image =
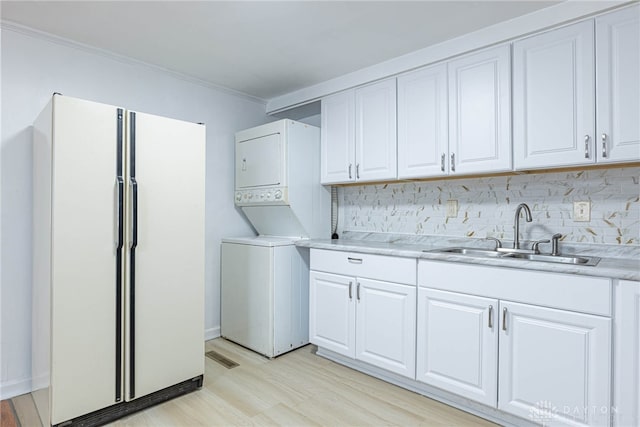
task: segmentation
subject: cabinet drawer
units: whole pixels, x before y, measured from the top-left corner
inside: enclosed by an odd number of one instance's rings
[[[357,253],[351,252],[338,251],[315,249],[311,249],[310,256],[310,266],[311,270],[326,272],[398,283],[416,285],[416,259]]]
[[[558,273],[540,272],[497,267],[466,265],[462,264],[421,260],[418,264],[418,282],[419,286],[513,301],[604,316],[611,316],[611,283],[609,279]]]

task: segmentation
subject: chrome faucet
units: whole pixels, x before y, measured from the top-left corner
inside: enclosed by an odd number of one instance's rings
[[[525,214],[525,218],[527,222],[532,222],[532,218],[530,208],[524,203],[522,203],[517,206],[515,213],[514,224],[514,238],[513,249],[520,249],[519,232],[519,221],[521,210],[525,209],[524,210]]]

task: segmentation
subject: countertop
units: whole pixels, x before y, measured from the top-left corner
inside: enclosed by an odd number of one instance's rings
[[[493,248],[493,243],[482,239],[429,236],[397,235],[382,233],[346,233],[339,240],[320,239],[298,240],[296,246],[310,248],[395,256],[420,259],[502,267],[551,272],[636,281],[640,281],[640,247],[634,246],[595,245],[583,244],[560,244],[561,255],[596,256],[602,258],[596,266],[561,264],[505,258],[492,258],[437,252],[433,250],[455,247],[468,247],[488,249]],[[503,242],[505,248],[512,242]],[[542,245],[541,252],[545,252]]]

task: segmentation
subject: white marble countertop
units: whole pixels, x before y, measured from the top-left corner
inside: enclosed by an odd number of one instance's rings
[[[438,249],[457,247],[493,249],[493,243],[482,239],[439,237],[435,236],[394,235],[382,233],[345,233],[339,240],[319,239],[301,240],[296,242],[296,246],[311,248],[396,256],[421,259],[494,266],[532,270],[640,281],[640,248],[609,245],[561,244],[561,255],[597,256],[601,258],[598,264],[593,266],[554,263],[504,258],[491,258],[476,256],[437,252]],[[509,247],[509,242],[503,242],[505,247]]]

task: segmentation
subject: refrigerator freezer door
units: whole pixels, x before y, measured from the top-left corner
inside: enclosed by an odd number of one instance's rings
[[[55,424],[116,403],[117,385],[116,358],[116,305],[116,241],[117,211],[114,205],[117,198],[116,171],[118,157],[117,146],[117,108],[67,97],[55,96],[53,111],[53,125],[51,219],[51,281],[54,285],[51,290],[51,423]]]
[[[127,162],[130,183],[137,182],[137,198],[132,193],[130,184],[128,198],[137,201],[137,224],[132,224],[133,212],[129,205],[128,238],[135,225],[138,243],[135,249],[135,264],[131,264],[131,240],[127,245],[126,325],[126,400],[132,400],[204,373],[204,240],[205,126],[146,114],[129,112],[128,123],[135,119],[135,128],[129,129],[129,157]]]

